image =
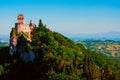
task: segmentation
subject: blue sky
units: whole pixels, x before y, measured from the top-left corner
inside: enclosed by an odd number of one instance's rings
[[[120,0],[0,0],[0,34],[9,34],[12,27],[14,27],[14,23],[17,22],[17,15],[21,13],[24,14],[25,18],[25,23],[29,23],[29,20],[31,20],[36,24],[38,24],[39,19],[42,19],[44,24],[46,24],[48,28],[49,28],[54,31],[72,33],[76,34],[79,33],[97,33],[110,32],[115,31],[120,32]]]

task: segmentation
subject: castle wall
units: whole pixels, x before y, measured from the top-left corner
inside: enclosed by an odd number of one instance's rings
[[[31,32],[31,30],[28,24],[22,24],[18,25],[18,31],[17,29],[18,33],[22,31],[25,32],[29,32],[27,33]]]
[[[23,32],[27,34],[28,36],[29,41],[30,40],[31,30],[28,24],[20,24],[19,26],[18,24],[17,30],[18,34],[19,32]]]

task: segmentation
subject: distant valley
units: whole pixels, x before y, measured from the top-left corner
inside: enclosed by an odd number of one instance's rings
[[[78,43],[82,43],[86,48],[91,50],[94,51],[99,52],[97,53],[102,53],[109,56],[116,57],[120,57],[120,32],[107,32],[109,33],[104,33],[90,34],[77,34],[63,33],[64,35],[68,37],[72,40]]]
[[[120,57],[120,41],[107,40],[103,41],[99,40],[88,40],[84,41],[77,41],[77,43],[79,43],[83,44],[86,48],[91,50],[94,51],[99,52],[97,53],[102,53],[109,56],[116,57]]]

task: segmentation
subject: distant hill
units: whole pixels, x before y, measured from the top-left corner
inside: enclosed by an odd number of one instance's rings
[[[89,34],[81,34],[83,33],[77,34],[65,33],[61,33],[64,35],[70,38],[75,41],[82,40],[111,40],[120,41],[120,32],[109,32],[107,33],[103,33]]]
[[[0,33],[0,46],[8,46],[9,44],[9,35],[1,35]]]
[[[0,40],[0,46],[8,46],[9,45],[9,41],[5,40]]]

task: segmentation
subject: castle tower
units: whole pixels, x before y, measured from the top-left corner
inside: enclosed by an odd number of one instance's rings
[[[17,18],[18,20],[18,24],[24,24],[24,18],[23,14],[19,14]]]

